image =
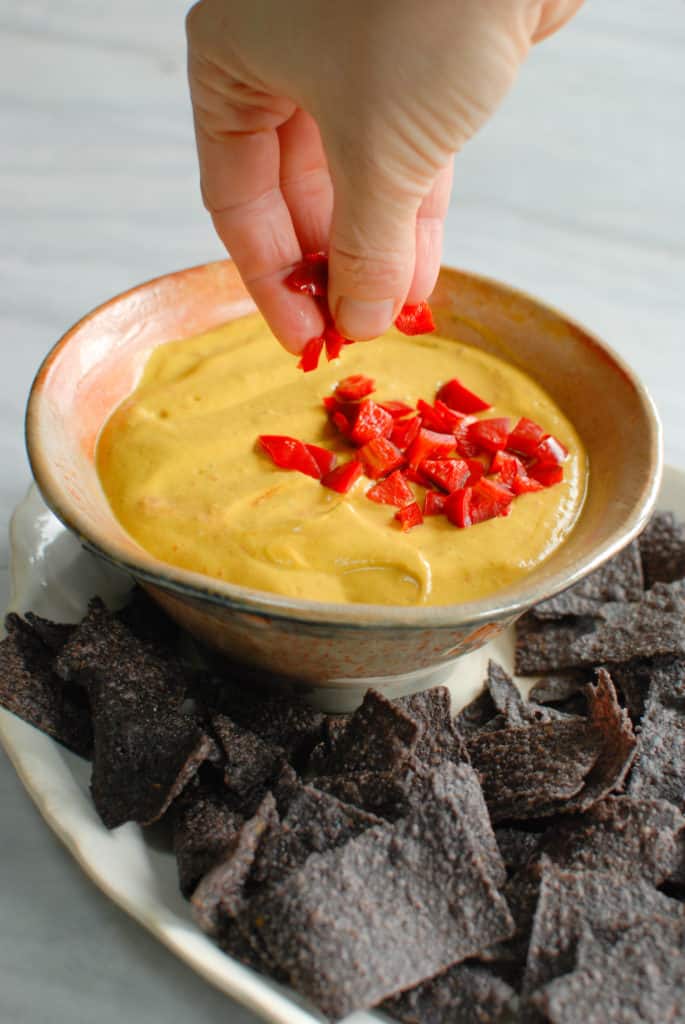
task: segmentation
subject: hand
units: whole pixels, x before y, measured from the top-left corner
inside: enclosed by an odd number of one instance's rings
[[[311,337],[320,334],[324,323],[313,299],[287,291],[282,281],[306,251],[329,251],[329,303],[340,332],[358,341],[376,337],[390,325],[402,303],[423,301],[432,291],[440,265],[443,229],[451,188],[452,158],[498,107],[531,45],[558,28],[578,10],[583,0],[345,0],[334,4],[316,0],[200,0],[188,15],[189,73],[204,202],[220,235],[263,315],[286,348],[297,353]]]

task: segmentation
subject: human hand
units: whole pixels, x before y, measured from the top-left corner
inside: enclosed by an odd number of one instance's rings
[[[287,291],[283,280],[305,252],[329,251],[329,305],[341,334],[360,341],[378,336],[389,326],[404,302],[417,303],[429,297],[439,271],[444,220],[449,202],[453,157],[493,113],[508,90],[531,45],[557,29],[576,12],[583,0],[430,0],[349,0],[331,5],[308,0],[200,0],[188,14],[189,74],[204,202],[248,289],[277,337],[290,351],[297,352],[324,327],[314,299]]]

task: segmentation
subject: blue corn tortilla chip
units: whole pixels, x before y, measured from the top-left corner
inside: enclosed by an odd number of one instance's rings
[[[684,923],[658,918],[639,922],[627,928],[618,935],[611,932],[607,934],[588,928],[583,931],[578,944],[577,965],[573,971],[551,981],[532,996],[531,1001],[551,1024],[586,1024],[590,1021],[617,1022],[624,1024],[661,1024],[683,1020],[682,995],[685,985]]]
[[[174,804],[172,817],[173,835],[173,850],[176,857],[181,892],[189,899],[202,877],[229,853],[244,822],[244,817],[231,806],[223,795],[205,787],[196,790],[189,786]]]
[[[405,1024],[505,1024],[511,1020],[516,1006],[516,993],[507,983],[481,966],[459,964],[414,988],[380,1004],[379,1009]]]
[[[418,740],[414,750],[414,756],[427,765],[434,766],[445,760],[451,760],[456,762],[468,760],[468,755],[464,742],[452,718],[450,694],[446,687],[437,686],[430,689],[399,699],[395,702],[419,725],[420,731]]]
[[[662,656],[685,657],[685,604],[680,598],[674,603],[673,594],[650,596],[646,595],[640,603],[605,606],[602,613],[606,621],[596,627],[594,632],[577,637],[570,643],[566,654],[567,665],[571,667],[628,662],[635,659]]]
[[[369,771],[327,776],[314,776],[310,781],[317,788],[332,794],[345,803],[353,805],[388,821],[393,822],[407,815],[417,799],[418,791],[415,768],[407,768],[400,771]]]
[[[267,743],[256,734],[238,725],[225,715],[214,715],[210,722],[224,753],[224,782],[227,794],[231,797],[236,808],[247,814],[251,814],[275,780],[285,764],[284,751]]]
[[[530,614],[523,617],[516,623],[515,670],[517,675],[534,675],[559,672],[578,667],[580,663],[575,652],[575,645],[579,643],[588,635],[592,634],[599,620],[595,618],[584,617],[552,623],[539,620]]]
[[[646,586],[650,587],[657,582],[669,582],[685,578],[685,526],[676,520],[672,512],[659,512],[654,515],[646,528],[638,539]]]
[[[376,826],[326,854],[315,854],[280,884],[266,887],[251,900],[246,912],[246,922],[294,988],[309,997],[326,1015],[337,1019],[359,1008],[369,1007],[510,935],[514,925],[494,881],[490,854],[471,827],[473,805],[481,798],[477,777],[469,765],[446,762],[431,772],[431,795],[405,819],[393,825]]]
[[[44,642],[45,630],[36,628],[35,622],[24,621],[14,613],[6,617],[7,636],[0,642],[0,705],[81,756],[91,757],[93,738],[87,695],[78,687],[64,684],[52,670],[53,650]]]
[[[534,606],[533,614],[536,618],[554,620],[569,616],[578,617],[592,616],[598,613],[607,602],[636,602],[641,600],[644,587],[644,577],[638,542],[632,542],[617,555],[577,584],[563,592]]]

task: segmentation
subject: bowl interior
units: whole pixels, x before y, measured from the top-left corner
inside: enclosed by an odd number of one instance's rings
[[[641,528],[654,503],[661,470],[661,432],[651,399],[631,373],[609,349],[572,321],[525,295],[496,282],[452,269],[443,269],[432,300],[439,331],[506,359],[537,379],[576,426],[589,455],[588,495],[577,524],[563,545],[517,586],[470,605],[413,609],[297,601],[253,591],[164,565],[147,553],[122,529],[112,514],[97,477],[94,455],[99,432],[110,413],[134,387],[151,350],[162,342],[189,336],[251,312],[255,308],[230,260],[186,270],[154,280],[109,301],[74,326],[52,351],[36,376],[27,411],[27,442],[33,473],[45,499],[61,520],[93,547],[154,582],[221,601],[304,619],[419,625],[439,624],[463,618],[493,618],[502,611],[519,610],[575,581],[621,547]]]

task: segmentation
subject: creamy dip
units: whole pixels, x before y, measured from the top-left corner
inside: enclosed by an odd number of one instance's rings
[[[539,564],[564,540],[579,513],[585,490],[586,458],[575,429],[540,386],[512,365],[460,342],[435,335],[407,337],[393,329],[378,340],[345,348],[341,359],[306,375],[296,368],[296,359],[281,349],[257,313],[196,337],[164,344],[151,353],[138,387],[108,419],[98,443],[97,462],[101,481],[117,519],[144,548],[163,561],[225,581],[293,597],[318,600],[406,605],[447,604],[475,600],[507,586]],[[404,534],[392,517],[396,509],[374,503],[364,495],[373,482],[363,476],[347,495],[337,494],[306,475],[277,468],[255,442],[259,433],[285,434],[335,450],[345,461],[353,452],[328,421],[321,401],[340,379],[359,372],[376,380],[378,400],[432,401],[440,384],[454,376],[493,405],[481,418],[528,416],[562,441],[569,451],[562,484],[515,499],[511,515],[459,530],[442,515],[427,517],[422,525]],[[412,484],[422,504],[424,489]]]

